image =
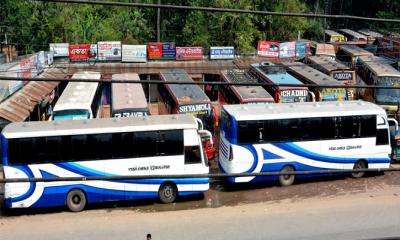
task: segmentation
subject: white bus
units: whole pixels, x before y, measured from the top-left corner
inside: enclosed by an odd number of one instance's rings
[[[390,164],[389,155],[391,151],[389,136],[388,121],[386,113],[382,108],[372,103],[361,101],[350,101],[346,102],[330,102],[283,104],[253,105],[224,105],[221,113],[220,124],[220,144],[219,165],[222,172],[231,173],[249,173],[344,169],[371,169],[388,168]],[[269,177],[240,177],[230,178],[229,182],[250,182],[257,181],[278,180],[282,186],[291,185],[295,178],[294,174]],[[363,172],[353,173],[353,177],[363,177]],[[304,174],[297,177],[306,177]]]
[[[5,179],[20,178],[48,178],[102,176],[133,176],[205,174],[209,172],[208,164],[202,146],[202,142],[198,133],[203,134],[202,130],[198,130],[198,121],[190,115],[166,115],[131,118],[109,118],[85,120],[73,120],[58,122],[35,122],[13,123],[6,126],[2,132],[2,156]],[[172,203],[178,196],[200,193],[209,190],[209,178],[163,178],[161,179],[68,181],[9,183],[5,183],[5,205],[9,208],[26,208],[37,207],[66,206],[72,211],[81,211],[89,203],[120,200],[126,200],[150,198],[159,198],[162,203]]]
[[[112,83],[111,88],[111,117],[137,117],[150,115],[148,104],[146,98],[142,85],[139,83]],[[138,73],[124,73],[122,74],[113,74],[112,79],[115,80],[140,80]]]
[[[64,120],[89,119],[97,117],[99,107],[101,103],[101,88],[99,82],[75,82],[71,80],[66,87],[54,107],[53,112],[51,119],[54,120]],[[74,74],[71,79],[94,79],[101,80],[101,74],[97,72],[79,72]]]

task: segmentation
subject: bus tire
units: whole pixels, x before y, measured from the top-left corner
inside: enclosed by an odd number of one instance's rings
[[[279,175],[279,182],[281,186],[288,186],[292,185],[295,179],[295,175]],[[290,172],[294,171],[294,168],[291,166],[286,166],[280,171],[283,172]]]
[[[356,162],[353,167],[354,171],[356,169],[363,169],[367,168],[367,165],[365,161],[364,160],[360,160]],[[353,172],[352,175],[353,178],[360,178],[364,176],[365,174],[365,172]]]
[[[82,190],[76,189],[74,189],[68,193],[66,203],[68,209],[73,212],[79,212],[83,210],[86,205],[86,197]]]
[[[166,203],[171,203],[175,201],[178,195],[178,193],[176,185],[172,183],[163,183],[160,187],[158,193],[159,200],[163,203],[168,204]]]

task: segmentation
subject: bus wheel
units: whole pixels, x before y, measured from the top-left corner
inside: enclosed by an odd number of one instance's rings
[[[160,186],[158,193],[159,200],[163,203],[171,203],[175,201],[178,195],[177,188],[174,183],[165,183]]]
[[[359,169],[363,169],[367,168],[366,163],[364,161],[360,160],[361,161],[357,161],[354,165],[353,169],[355,170]],[[353,172],[352,175],[353,178],[360,178],[364,176],[365,172]]]
[[[295,175],[280,175],[279,178],[279,182],[281,186],[288,186],[292,185],[295,179]],[[291,166],[286,166],[280,171],[283,172],[293,172],[294,170],[295,169]]]
[[[84,193],[80,190],[76,189],[71,191],[70,191],[67,196],[67,204],[66,204],[69,210],[73,212],[78,212],[83,210],[86,204],[86,197]]]

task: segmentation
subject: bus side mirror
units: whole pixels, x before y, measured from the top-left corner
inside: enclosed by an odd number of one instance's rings
[[[398,129],[398,121],[396,119],[392,118],[388,118],[388,122],[390,129],[392,126],[397,133]]]
[[[210,144],[213,145],[213,140],[211,132],[207,130],[199,130],[198,132],[201,138],[205,138],[205,137],[209,138]]]
[[[195,118],[198,124],[197,127],[198,130],[203,130],[204,128],[202,121],[198,118]]]

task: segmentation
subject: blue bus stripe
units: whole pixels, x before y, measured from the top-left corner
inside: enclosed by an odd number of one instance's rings
[[[30,185],[28,191],[22,195],[18,197],[12,198],[12,202],[15,202],[22,201],[30,197],[34,192],[36,188],[36,182],[29,182]],[[34,176],[32,172],[28,166],[24,166],[20,165],[22,166],[12,166],[24,172],[28,177],[29,178],[33,178]]]
[[[277,147],[287,151],[293,154],[298,155],[302,157],[314,160],[323,162],[336,163],[353,163],[359,159],[360,158],[356,158],[336,157],[323,155],[312,152],[300,147],[297,145],[293,143],[274,143],[273,145]],[[364,158],[370,163],[387,163],[389,162],[389,158]]]

